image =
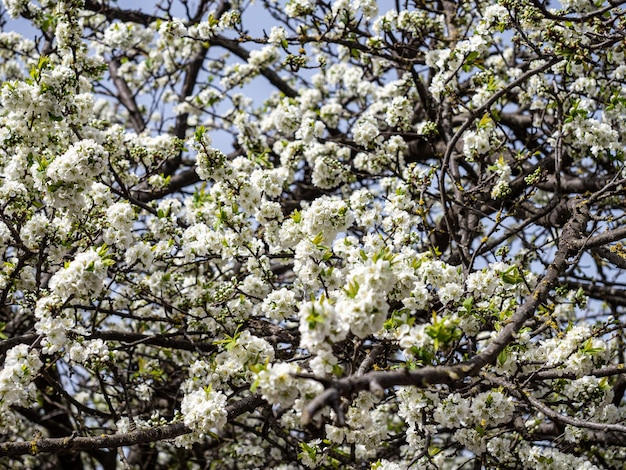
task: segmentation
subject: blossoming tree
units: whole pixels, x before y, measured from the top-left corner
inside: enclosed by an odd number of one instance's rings
[[[626,25],[622,1],[582,0],[421,1],[415,0],[223,0],[120,2],[109,0],[4,0],[0,46],[0,255],[0,465],[11,468],[257,468],[278,469],[319,468],[624,468],[626,456],[625,354],[626,284],[624,140],[626,136]]]

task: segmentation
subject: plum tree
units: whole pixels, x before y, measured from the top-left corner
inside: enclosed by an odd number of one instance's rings
[[[0,40],[0,254],[0,464],[12,468],[382,469],[427,468],[624,468],[626,461],[625,389],[626,252],[624,140],[626,136],[626,26],[622,1],[449,0],[163,0],[130,6],[111,0],[3,0]]]

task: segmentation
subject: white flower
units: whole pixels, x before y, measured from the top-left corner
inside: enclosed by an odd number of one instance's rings
[[[342,368],[338,364],[338,358],[328,349],[318,349],[315,356],[311,360],[309,363],[309,367],[314,375],[322,377],[337,374],[337,370]]]
[[[353,5],[354,9],[362,9],[363,15],[366,19],[372,19],[378,15],[378,2],[375,0],[353,0]]]
[[[295,294],[293,291],[286,288],[282,288],[280,289],[271,291],[264,299],[261,308],[262,312],[268,317],[275,320],[283,320],[289,317],[295,313]]]
[[[281,166],[281,167],[270,169],[255,169],[250,177],[250,183],[266,196],[272,198],[280,196],[289,177],[290,173],[288,169]]]
[[[135,215],[132,206],[126,202],[119,202],[112,205],[107,209],[106,214],[107,222],[111,225],[103,232],[103,240],[109,245],[116,245],[125,248],[130,247],[134,240],[132,233],[132,227],[135,219]]]
[[[220,150],[213,148],[208,148],[198,153],[196,159],[197,171],[198,175],[202,180],[217,179],[224,176],[223,168],[227,160],[226,156]]]
[[[490,194],[493,199],[500,199],[505,197],[511,193],[511,190],[508,182],[501,179],[499,179],[493,187]]]
[[[32,399],[35,389],[33,382],[43,364],[36,349],[30,349],[28,345],[24,344],[20,344],[8,350],[5,357],[2,369],[0,369],[0,415],[12,406],[28,406],[28,400]]]
[[[365,262],[356,264],[350,268],[350,274],[346,279],[346,286],[342,291],[335,307],[343,320],[350,325],[350,330],[359,337],[363,338],[380,330],[387,317],[389,306],[386,295],[393,289],[396,279],[390,260],[382,256],[376,258],[368,258]]]
[[[437,292],[440,300],[444,305],[452,301],[457,302],[460,300],[464,292],[462,285],[458,283],[451,282],[444,285],[439,288]]]
[[[302,219],[300,223],[300,228],[308,237],[313,238],[321,234],[324,241],[327,243],[331,242],[339,232],[346,230],[354,221],[354,216],[350,210],[346,202],[338,198],[323,196],[314,200],[308,208],[302,212]]]
[[[90,178],[94,178],[103,173],[106,163],[107,153],[101,145],[90,139],[86,139],[78,142],[69,147],[65,153],[55,158],[48,166],[46,172],[53,185],[67,183],[72,183],[82,188],[86,187],[86,183]]]
[[[141,43],[150,43],[152,33],[146,28],[135,23],[124,23],[114,22],[104,32],[103,42],[109,47],[113,49],[118,49],[124,51],[130,50],[137,45]]]
[[[463,136],[464,145],[463,150],[464,154],[469,161],[473,161],[476,154],[485,154],[491,149],[490,136],[490,132],[486,129],[480,129],[477,131],[466,131]]]
[[[431,346],[433,342],[431,337],[426,334],[427,325],[418,325],[411,327],[406,323],[397,329],[397,335],[399,338],[399,346],[406,350],[404,354],[410,355],[412,354],[411,349],[415,348],[419,349]]]
[[[331,189],[336,187],[345,182],[349,177],[349,173],[346,167],[344,167],[342,163],[335,159],[325,156],[321,156],[315,160],[312,176],[312,183],[316,186],[323,189]]]
[[[28,195],[28,190],[24,184],[20,182],[12,180],[3,180],[0,189],[0,201],[3,205],[8,203],[9,201],[24,198]]]
[[[320,446],[322,442],[321,439],[315,439],[308,442],[305,446],[301,446],[303,451],[298,454],[298,458],[303,465],[309,468],[319,468],[319,464],[324,460],[324,453],[321,451]]]
[[[587,0],[561,0],[561,7],[566,10],[572,10],[573,12],[580,13],[591,11],[594,9],[594,3],[590,4]]]
[[[301,116],[297,108],[289,98],[284,98],[268,115],[263,121],[263,129],[269,129],[273,128],[284,134],[289,135],[293,134],[298,129],[300,125]]]
[[[483,269],[483,270],[470,273],[467,277],[466,282],[466,287],[469,292],[476,297],[490,298],[495,292],[499,285],[499,279],[494,269]]]
[[[356,144],[368,148],[378,136],[380,132],[373,117],[369,116],[365,116],[359,119],[358,119],[352,129],[352,134]]]
[[[313,0],[289,0],[285,8],[287,15],[291,17],[295,17],[302,16],[313,11],[314,7],[314,3]]]
[[[162,22],[158,31],[162,36],[164,36],[168,39],[178,38],[181,37],[187,33],[186,27],[184,25],[182,20],[178,18],[171,19],[173,20]]]
[[[34,250],[38,249],[39,245],[47,234],[50,223],[49,219],[42,213],[33,214],[33,217],[24,224],[20,232],[20,238],[27,248]]]
[[[371,470],[404,470],[405,468],[404,466],[398,463],[393,462],[385,459],[382,459],[377,462],[373,464],[372,463]]]
[[[433,417],[436,422],[442,426],[452,428],[456,428],[469,425],[472,423],[471,399],[463,399],[459,393],[455,393],[442,400],[433,413]]]
[[[143,266],[148,267],[153,262],[154,254],[150,245],[143,241],[134,244],[129,247],[126,251],[125,256],[125,261],[128,265],[132,265],[137,262],[142,264]]]
[[[28,7],[35,7],[27,0],[2,0],[11,18],[15,18],[19,17],[22,12]]]
[[[299,371],[299,367],[293,363],[283,363],[272,364],[258,373],[256,381],[263,398],[271,404],[279,404],[284,408],[291,406],[299,394],[298,379],[292,375]]]
[[[410,125],[413,114],[411,102],[407,97],[401,96],[396,96],[392,101],[387,108],[385,120],[387,124],[393,127],[397,126],[402,129],[406,129]]]
[[[197,433],[201,434],[220,433],[222,429],[227,423],[226,396],[220,391],[213,391],[210,386],[187,393],[183,398],[181,404],[181,412],[183,415],[185,425]]]
[[[268,43],[276,45],[281,45],[282,41],[286,39],[286,31],[283,27],[279,26],[272,26],[268,39]]]
[[[311,301],[303,303],[299,309],[299,313],[300,321],[299,330],[301,334],[300,346],[313,352],[323,347],[327,341],[330,344],[343,340],[347,335],[349,326],[338,315],[333,305],[327,300],[323,300],[317,301]]]
[[[102,258],[93,248],[85,252],[80,253],[65,267],[56,272],[49,281],[49,287],[53,293],[57,294],[61,298],[66,299],[71,296],[75,296],[79,298],[91,298],[97,296],[101,291],[103,287],[103,282],[107,274],[107,267]]]
[[[189,29],[189,34],[193,36],[205,41],[211,39],[215,34],[219,33],[221,29],[219,23],[212,21],[207,21],[198,22],[197,26],[191,26]],[[213,14],[209,14],[209,19],[214,19]]]
[[[264,47],[260,50],[252,50],[249,55],[248,59],[248,63],[252,68],[254,70],[259,70],[266,67],[270,66],[280,58],[279,50],[273,45],[269,45]]]
[[[145,402],[149,401],[152,397],[153,393],[153,389],[146,383],[141,383],[135,388],[135,392],[136,394],[138,399]]]
[[[320,118],[330,127],[337,127],[340,117],[344,114],[344,108],[341,104],[336,101],[330,101],[322,105],[320,109]]]
[[[82,342],[74,342],[69,350],[70,357],[72,361],[82,364],[86,363],[88,360],[105,361],[108,359],[109,352],[108,347],[101,339],[96,339],[94,340],[89,340]]]
[[[487,439],[480,433],[473,429],[469,429],[463,428],[458,430],[454,434],[455,440],[477,455],[484,453],[486,449],[486,443]]]
[[[255,217],[259,223],[263,224],[266,228],[266,241],[268,240],[269,230],[269,222],[274,221],[281,222],[284,218],[283,214],[282,207],[278,202],[263,200],[255,213]]]
[[[265,340],[251,334],[249,330],[244,330],[229,343],[229,348],[218,354],[215,360],[215,364],[213,380],[218,380],[221,382],[226,382],[233,377],[243,372],[249,377],[253,376],[249,371],[249,367],[258,364],[264,364],[273,360],[275,353],[273,347]]]
[[[308,118],[303,119],[299,129],[296,131],[295,136],[297,139],[301,139],[305,142],[311,142],[314,138],[318,138],[322,136],[325,129],[325,125],[320,121],[316,119]]]
[[[512,399],[498,391],[493,390],[481,393],[472,398],[471,403],[471,411],[474,421],[478,425],[483,425],[484,422],[488,425],[497,425],[511,420],[513,416],[515,409]]]

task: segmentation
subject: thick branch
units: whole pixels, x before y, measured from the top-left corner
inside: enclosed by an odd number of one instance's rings
[[[24,442],[8,442],[0,443],[0,456],[15,456],[48,452],[56,452],[64,450],[71,450],[75,451],[108,448],[114,448],[154,442],[170,439],[192,432],[193,431],[182,423],[176,423],[153,428],[138,430],[122,434],[101,435],[92,437],[70,436],[62,438],[39,438]],[[264,402],[259,395],[253,395],[227,406],[227,410],[230,420],[246,412],[254,410]]]
[[[125,80],[117,74],[120,64],[119,60],[113,58],[109,63],[109,71],[112,80],[118,92],[117,97],[127,110],[128,110],[131,123],[136,133],[139,134],[145,130],[146,125],[132,93]]]
[[[163,18],[145,13],[139,10],[129,10],[115,7],[111,7],[107,4],[103,2],[102,3],[95,0],[85,0],[84,7],[87,10],[104,15],[109,19],[116,19],[125,22],[134,22],[140,24],[146,25],[146,26],[159,20],[163,21],[167,21],[167,18]]]
[[[263,68],[259,71],[266,79],[286,96],[289,97],[294,98],[298,96],[298,92],[288,85],[274,70],[267,68]],[[233,53],[243,60],[248,61],[250,53],[235,40],[228,39],[218,35],[210,39],[210,44],[220,46]]]
[[[603,175],[595,177],[575,177],[564,174],[558,176],[560,177],[559,186],[557,186],[557,179],[555,175],[549,175],[546,182],[538,183],[537,187],[546,191],[555,191],[558,187],[562,193],[575,193],[596,192],[602,189],[610,182],[613,176]]]
[[[193,341],[174,338],[172,335],[149,335],[131,332],[113,331],[102,331],[100,332],[95,332],[84,338],[89,340],[94,339],[101,339],[104,341],[115,341],[130,344],[143,344],[164,347],[179,350],[194,351],[211,352],[215,350],[215,346],[211,342]],[[41,336],[35,333],[32,333],[10,338],[0,342],[0,355],[4,354],[11,348],[20,344],[32,344]]]
[[[596,254],[600,256],[610,262],[617,267],[622,269],[626,269],[626,258],[625,258],[617,252],[603,246],[600,246],[592,249],[592,251]]]
[[[611,230],[610,230],[599,235],[594,236],[588,239],[582,239],[577,241],[576,244],[581,247],[590,248],[598,247],[622,240],[626,238],[626,226]]]
[[[102,435],[91,437],[70,436],[62,438],[47,438],[35,439],[25,442],[6,442],[0,444],[0,456],[14,456],[47,452],[57,452],[63,450],[91,450],[105,448],[112,448],[154,442],[166,439],[171,439],[192,431],[181,422],[160,427],[140,430],[122,434]]]

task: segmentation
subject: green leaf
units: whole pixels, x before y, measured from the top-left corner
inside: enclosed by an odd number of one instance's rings
[[[201,142],[203,141],[203,138],[206,132],[206,128],[204,126],[200,125],[196,127],[196,129],[194,135],[196,141]]]
[[[235,346],[239,337],[240,337],[241,333],[238,326],[236,330],[232,336],[226,334],[224,339],[214,341],[214,344],[222,345],[226,351],[231,351]]]
[[[457,340],[462,336],[462,332],[455,323],[447,322],[443,319],[440,320],[435,317],[433,319],[433,323],[425,328],[426,334],[433,339],[435,349],[439,349],[443,346],[445,346]]]
[[[585,341],[580,349],[579,349],[581,353],[589,355],[596,355],[604,351],[604,348],[600,347],[593,347],[593,338],[590,338]]]
[[[352,280],[343,290],[349,298],[354,299],[358,295],[359,289],[360,286],[356,280]]]
[[[505,363],[508,357],[508,353],[506,348],[499,353],[497,358],[497,362],[499,366],[503,366]]]
[[[514,285],[523,282],[524,278],[520,273],[518,266],[513,266],[505,271],[504,271],[499,274],[500,277],[505,283]]]
[[[480,129],[482,129],[492,125],[493,121],[490,114],[488,113],[484,113],[480,121],[478,122],[477,127]]]
[[[295,210],[291,213],[290,218],[296,223],[300,223],[302,219],[302,217],[301,212],[297,209],[293,209]]]
[[[320,232],[310,241],[315,245],[320,245],[323,241],[324,239],[323,234],[324,233]]]
[[[299,445],[302,450],[310,459],[314,461],[316,456],[316,450],[311,446],[310,446],[305,442],[300,442]]]

